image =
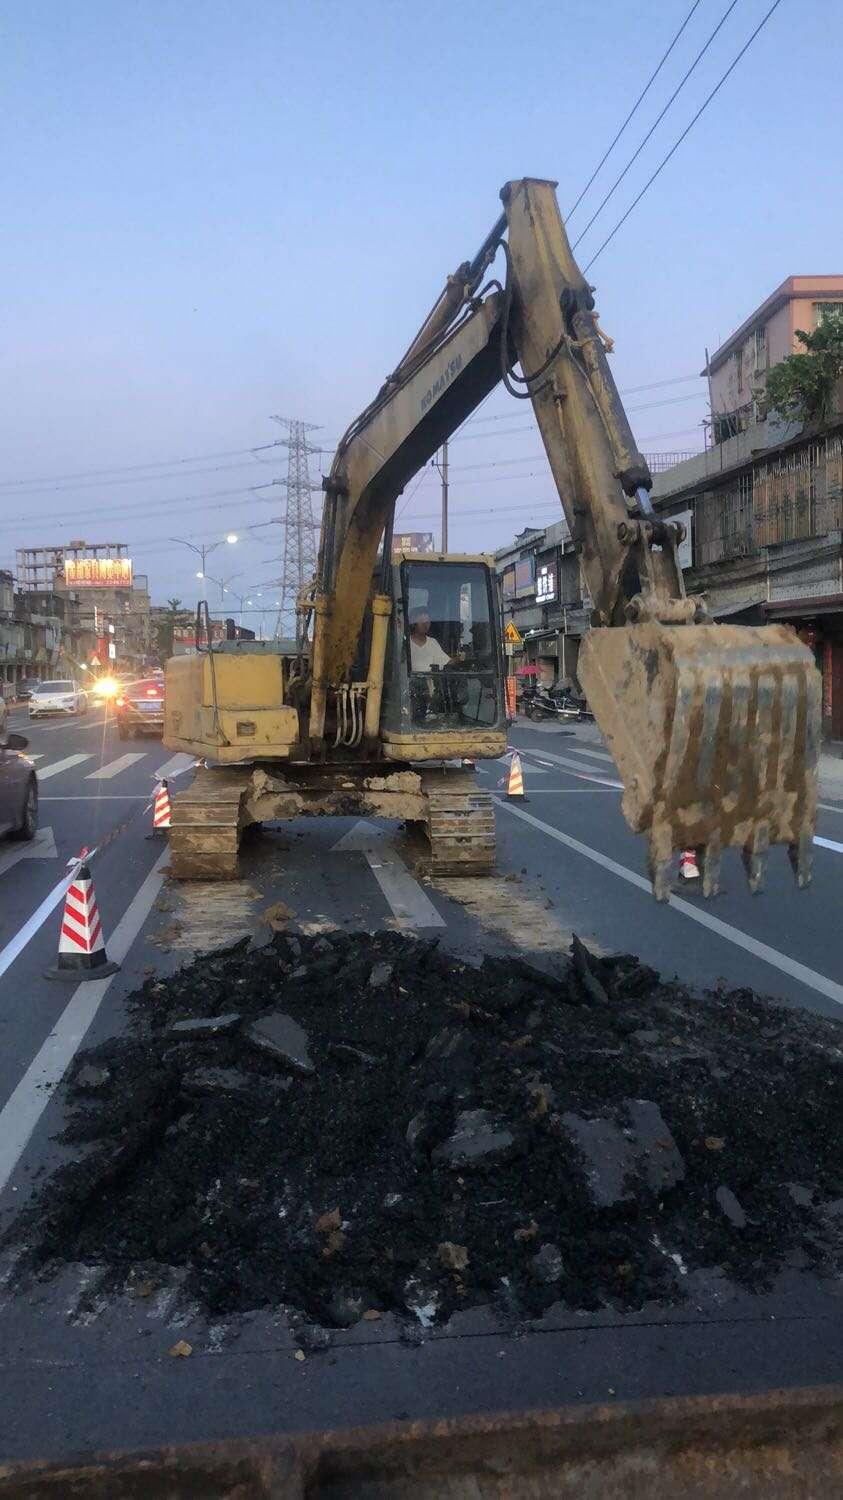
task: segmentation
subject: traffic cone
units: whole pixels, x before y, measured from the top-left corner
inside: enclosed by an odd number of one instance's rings
[[[100,979],[119,970],[119,964],[108,961],[90,868],[83,858],[72,877],[66,896],[60,933],[57,966],[45,972],[46,978],[76,982]]]
[[[527,800],[525,794],[520,756],[517,751],[512,751],[506,796],[511,799]]]
[[[171,807],[168,790],[167,780],[162,780],[155,788],[153,803],[153,836],[160,833],[165,833],[171,827]]]
[[[700,879],[700,872],[695,849],[687,849],[682,851],[680,858],[679,873],[680,879],[688,882]]]

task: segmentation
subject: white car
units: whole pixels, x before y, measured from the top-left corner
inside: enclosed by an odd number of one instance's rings
[[[34,687],[29,703],[29,719],[47,713],[82,714],[87,713],[88,703],[86,692],[70,679],[41,682]]]

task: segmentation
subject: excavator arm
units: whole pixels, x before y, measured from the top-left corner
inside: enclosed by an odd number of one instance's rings
[[[672,851],[694,845],[702,851],[704,893],[717,892],[721,851],[732,844],[741,848],[753,891],[760,887],[768,844],[785,842],[801,886],[810,880],[819,744],[820,681],[810,653],[786,626],[732,627],[710,624],[703,600],[686,598],[677,552],[682,527],[656,518],[649,500],[650,472],[635,443],[611,373],[590,287],[574,261],[551,182],[525,179],[507,184],[502,193],[504,212],[472,261],[464,263],[448,282],[399,365],[341,441],[327,481],[316,585],[309,603],[315,617],[311,658],[309,730],[313,746],[323,743],[328,692],[344,683],[355,655],[380,542],[388,561],[395,504],[405,484],[500,381],[532,405],[593,604],[592,627],[580,653],[579,675],[624,781],[624,812],[632,828],[649,834],[650,864],[656,897],[667,898]],[[507,265],[506,284],[483,280],[501,249]],[[367,707],[367,733],[376,730],[377,695]],[[375,614],[386,612],[389,600],[376,594]]]

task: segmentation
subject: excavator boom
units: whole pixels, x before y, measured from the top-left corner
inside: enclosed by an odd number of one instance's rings
[[[532,405],[593,606],[592,628],[580,652],[579,676],[624,781],[623,809],[632,828],[649,834],[650,865],[656,897],[668,898],[672,852],[694,845],[702,852],[704,893],[717,892],[722,851],[732,844],[741,848],[752,890],[760,889],[768,845],[786,843],[800,887],[810,880],[819,748],[820,680],[810,652],[787,627],[728,627],[711,623],[702,597],[687,598],[677,552],[683,528],[655,516],[649,497],[652,477],[631,433],[606,357],[612,346],[599,327],[591,289],[572,256],[552,182],[526,179],[508,183],[501,193],[505,211],[475,257],[453,274],[394,373],[339,444],[326,489],[317,583],[311,606],[315,615],[309,736],[314,751],[323,742],[328,694],[345,680],[357,648],[379,544],[387,558],[395,503],[405,483],[499,382]],[[501,249],[507,262],[506,286],[492,282],[484,295],[480,282]]]

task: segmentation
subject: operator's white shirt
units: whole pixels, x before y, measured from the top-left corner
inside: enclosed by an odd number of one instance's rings
[[[411,656],[411,671],[416,672],[427,672],[433,667],[442,667],[449,663],[450,658],[437,641],[430,634],[423,644],[418,644],[411,634],[410,638]]]

